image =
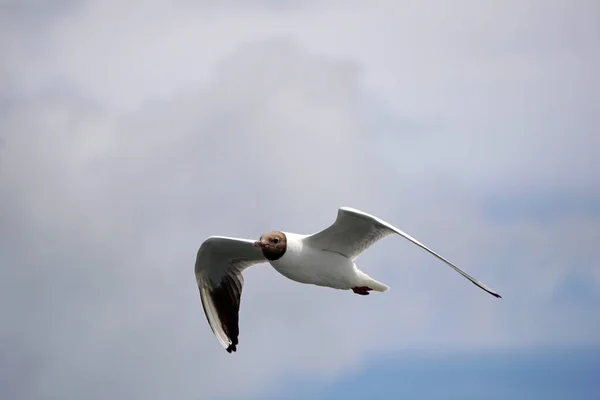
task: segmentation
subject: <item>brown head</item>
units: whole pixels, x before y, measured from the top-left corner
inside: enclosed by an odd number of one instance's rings
[[[254,243],[254,247],[260,247],[264,256],[270,261],[274,261],[280,258],[285,254],[287,247],[287,239],[284,233],[279,231],[274,231],[272,232],[264,233],[259,240]]]

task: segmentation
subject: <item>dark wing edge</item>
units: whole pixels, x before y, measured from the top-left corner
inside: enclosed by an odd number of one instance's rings
[[[198,251],[195,267],[195,273],[203,309],[211,330],[224,348],[230,353],[235,352],[239,341],[239,313],[244,280],[241,272],[249,266],[266,261],[260,250],[252,246],[253,241],[242,239],[222,237],[210,237],[203,243]]]
[[[243,276],[239,273],[225,275],[220,284],[216,287],[212,287],[208,284],[206,279],[199,280],[198,284],[200,292],[201,302],[206,316],[212,331],[228,353],[235,352],[237,349],[239,333],[239,313],[242,289],[243,287]]]

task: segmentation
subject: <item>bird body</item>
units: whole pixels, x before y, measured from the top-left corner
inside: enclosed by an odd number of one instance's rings
[[[229,353],[237,350],[239,331],[239,312],[243,282],[242,271],[253,265],[268,262],[282,275],[296,282],[343,290],[351,290],[358,295],[368,295],[370,291],[385,292],[388,286],[370,277],[355,265],[354,260],[376,242],[390,235],[396,234],[401,236],[435,256],[478,287],[496,297],[501,296],[412,237],[379,218],[349,207],[341,207],[334,223],[328,227],[311,235],[305,235],[280,231],[264,233],[258,241],[220,236],[211,236],[203,242],[198,251],[195,266],[195,274],[205,315],[214,334]]]
[[[377,291],[386,291],[389,287],[373,279],[357,268],[354,262],[342,254],[315,247],[306,242],[307,235],[300,235],[287,232],[283,232],[287,238],[287,250],[281,258],[270,262],[274,269],[287,278],[296,282],[344,290],[349,290],[355,287],[367,286]]]

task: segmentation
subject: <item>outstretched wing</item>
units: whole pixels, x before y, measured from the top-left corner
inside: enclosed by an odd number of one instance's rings
[[[195,265],[195,274],[205,315],[213,332],[219,341],[228,352],[236,351],[236,347],[238,343],[239,327],[238,325],[240,302],[243,285],[242,271],[252,265],[266,261],[260,249],[253,246],[254,242],[250,240],[216,236],[212,236],[205,240],[199,248]]]
[[[338,211],[336,221],[329,227],[306,238],[312,246],[326,250],[339,253],[353,260],[379,240],[393,234],[398,234],[438,258],[480,288],[496,297],[502,297],[489,288],[414,238],[388,223],[374,216],[349,207],[341,207]]]

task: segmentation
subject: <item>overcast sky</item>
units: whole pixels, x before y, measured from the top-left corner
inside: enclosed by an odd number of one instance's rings
[[[600,8],[597,1],[326,1],[78,1],[0,0],[0,397],[15,399],[167,399],[247,398],[269,392],[296,373],[324,383],[359,372],[364,362],[409,350],[471,353],[550,346],[593,347],[600,345],[600,169],[598,163],[600,112]],[[357,261],[359,266],[392,289],[366,297],[287,281],[266,264],[247,269],[241,309],[238,353],[227,354],[211,332],[203,312],[193,272],[196,250],[208,235],[257,238],[266,230],[312,233],[332,223],[340,206],[350,206],[374,214],[411,234],[501,294],[501,301],[476,288],[430,255],[398,237],[385,238]]]

